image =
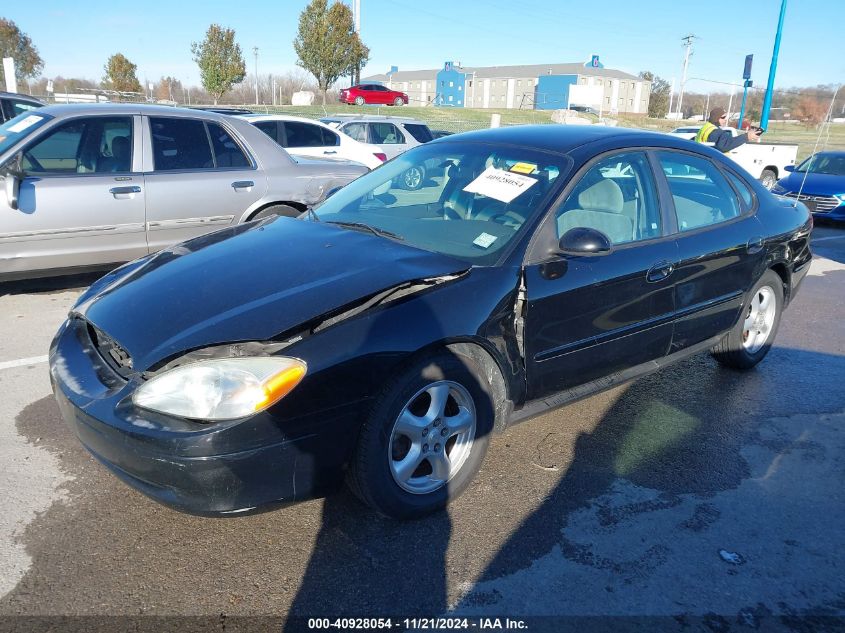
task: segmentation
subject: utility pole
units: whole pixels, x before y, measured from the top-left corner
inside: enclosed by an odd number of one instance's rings
[[[679,97],[678,100],[678,108],[679,118],[682,117],[682,102],[684,94],[687,71],[689,60],[692,50],[692,41],[698,37],[693,34],[691,34],[681,39],[683,40],[686,48],[684,59]]]
[[[353,18],[353,24],[355,35],[356,33],[360,39],[361,4],[361,0],[352,0]],[[357,85],[360,81],[360,66],[356,64],[352,79],[352,84]]]
[[[675,78],[673,77],[671,81],[670,98],[670,102],[668,110],[668,112],[670,116],[673,111],[673,104],[675,85]]]
[[[258,53],[259,49],[256,45],[253,49],[255,60],[255,105],[259,105],[258,67]]]

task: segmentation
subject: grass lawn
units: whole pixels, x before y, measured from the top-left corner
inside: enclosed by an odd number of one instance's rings
[[[337,103],[323,106],[244,106],[257,112],[275,113],[301,116],[314,119],[333,114],[374,114],[410,117],[425,121],[430,128],[458,132],[487,128],[490,124],[492,113],[501,115],[501,125],[538,124],[551,124],[551,110],[480,109],[435,107],[349,106]],[[818,140],[817,152],[826,149],[845,150],[845,124],[834,124],[827,126],[820,140],[818,130],[804,125],[772,121],[763,139],[774,143],[795,143],[799,145],[798,161],[812,154]],[[681,125],[695,125],[695,122],[682,122],[622,115],[614,117],[620,127],[630,127],[667,132]],[[591,115],[580,115],[594,119]]]

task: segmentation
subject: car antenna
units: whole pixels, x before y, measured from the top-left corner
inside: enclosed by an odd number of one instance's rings
[[[823,150],[826,149],[829,141],[831,121],[832,114],[835,101],[842,84],[840,84],[835,91],[826,115],[820,127],[818,136],[809,162],[794,202],[792,206],[796,208],[812,165],[823,131],[827,129],[827,134]]]

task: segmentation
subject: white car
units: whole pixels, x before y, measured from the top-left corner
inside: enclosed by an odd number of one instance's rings
[[[241,116],[264,132],[292,155],[299,156],[325,158],[337,158],[353,161],[364,165],[371,169],[378,167],[387,159],[386,155],[379,146],[358,141],[343,133],[321,122],[305,118],[285,115],[268,115],[254,114]]]

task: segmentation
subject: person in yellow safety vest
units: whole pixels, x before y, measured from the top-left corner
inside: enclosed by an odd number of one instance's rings
[[[760,142],[761,128],[749,128],[747,133],[734,137],[729,129],[719,128],[727,122],[727,113],[722,107],[716,107],[710,113],[709,119],[701,128],[695,138],[696,142],[703,143],[712,142],[717,150],[725,153],[748,142]]]

